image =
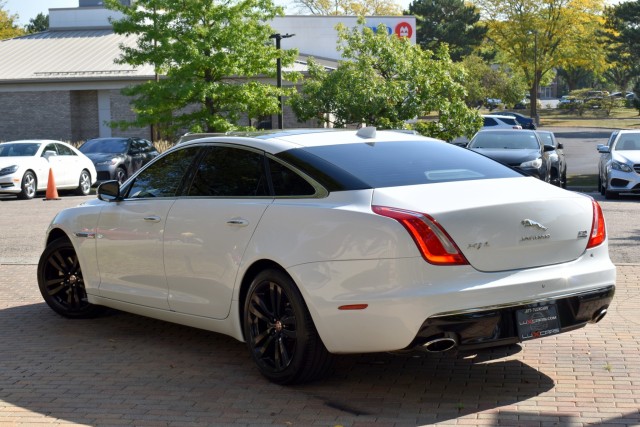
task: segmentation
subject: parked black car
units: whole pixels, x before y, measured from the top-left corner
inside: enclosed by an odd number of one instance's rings
[[[540,179],[546,182],[550,182],[551,162],[549,152],[555,150],[551,147],[544,145],[541,139],[535,131],[527,130],[495,129],[491,130],[479,130],[466,147],[522,172]]]
[[[98,182],[110,180],[116,180],[122,184],[132,174],[145,164],[155,157],[159,155],[158,151],[150,141],[141,138],[111,137],[106,138],[96,138],[87,141],[78,149],[84,154],[92,160],[96,168]]]
[[[528,129],[535,130],[536,126],[534,120],[531,118],[518,113],[510,112],[501,112],[500,115],[510,116],[514,117],[518,123],[522,126],[523,129]]]
[[[563,150],[563,145],[557,141],[554,133],[550,131],[536,131],[542,140],[543,145],[553,147],[553,150],[548,152],[551,162],[550,182],[555,185],[566,189],[566,174],[567,168],[565,156]]]

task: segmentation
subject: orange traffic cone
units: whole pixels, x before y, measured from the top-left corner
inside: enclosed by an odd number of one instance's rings
[[[52,200],[60,200],[55,183],[53,172],[51,168],[49,170],[48,183],[46,193],[46,197],[43,201]]]

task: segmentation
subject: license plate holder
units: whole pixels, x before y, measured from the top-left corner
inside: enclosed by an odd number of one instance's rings
[[[558,315],[557,306],[555,303],[541,305],[528,307],[516,311],[516,318],[519,337],[523,341],[540,338],[560,333],[560,323]]]

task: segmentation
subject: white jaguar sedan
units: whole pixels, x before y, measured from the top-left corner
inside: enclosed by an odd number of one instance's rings
[[[46,190],[48,185],[50,168],[51,169],[57,189],[74,189],[78,195],[88,195],[97,177],[96,171],[92,161],[72,146],[63,142],[51,140],[20,140],[0,143],[0,193],[16,194],[21,199],[32,199],[37,192]]]
[[[112,180],[99,186],[97,200],[60,212],[50,224],[38,269],[39,287],[46,303],[59,314],[72,318],[95,316],[108,307],[226,334],[245,342],[261,373],[273,382],[288,384],[309,381],[328,373],[334,353],[378,352],[421,349],[426,351],[467,350],[511,344],[573,330],[603,319],[614,295],[615,269],[609,258],[605,222],[599,205],[590,197],[562,189],[521,174],[477,153],[440,141],[404,133],[366,128],[356,131],[324,130],[286,131],[255,135],[210,137],[182,143],[152,161],[122,185]]]

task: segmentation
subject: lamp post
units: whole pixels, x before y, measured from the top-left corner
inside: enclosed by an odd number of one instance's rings
[[[534,121],[537,127],[539,123],[537,112],[538,85],[538,74],[537,45],[538,31],[534,29],[533,33],[534,37],[534,68],[533,91],[530,109],[531,117]]]
[[[281,40],[287,38],[293,37],[296,34],[282,34],[278,33],[270,35],[270,39],[271,38],[276,40],[276,49],[280,51],[281,45]],[[281,94],[278,94],[278,129],[283,129],[283,111],[282,98]],[[282,68],[280,55],[278,53],[277,62],[277,88],[281,90],[282,84]]]

